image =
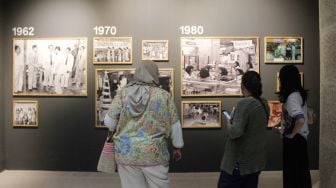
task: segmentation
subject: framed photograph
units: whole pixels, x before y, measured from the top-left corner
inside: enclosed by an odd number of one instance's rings
[[[132,37],[94,37],[93,40],[93,64],[132,64]]]
[[[277,72],[276,85],[276,92],[279,92],[280,90],[280,83],[279,76],[279,72]],[[301,80],[301,85],[304,86],[304,76],[303,72],[300,72]]]
[[[105,127],[103,123],[106,114],[108,110],[111,105],[112,101],[118,90],[122,88],[127,84],[134,80],[135,69],[96,69],[95,76],[95,113],[95,127]],[[159,69],[159,82],[160,86],[159,87],[169,92],[174,96],[174,73],[173,69],[167,68]]]
[[[280,64],[287,63],[303,63],[303,38],[301,37],[275,37],[271,36],[273,37],[265,37],[264,39],[265,43],[264,47],[265,47],[264,55],[265,59],[264,58],[265,63],[282,63]]]
[[[199,37],[187,38],[181,37],[181,96],[241,96],[241,78],[244,72],[251,70],[259,72],[259,37]]]
[[[221,101],[182,101],[181,104],[181,108],[182,128],[220,128],[221,126]]]
[[[34,100],[14,100],[13,103],[13,127],[38,127],[38,101]]]
[[[169,60],[168,55],[168,40],[143,40],[142,43],[142,60],[164,61],[168,61]]]
[[[270,114],[267,128],[271,128],[275,126],[280,124],[281,123],[282,113],[282,103],[279,101],[268,101],[268,103],[270,110]]]
[[[87,38],[13,38],[13,95],[16,96],[87,96]]]

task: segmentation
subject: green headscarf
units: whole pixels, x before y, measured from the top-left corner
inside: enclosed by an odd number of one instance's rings
[[[150,88],[153,87],[158,87],[159,85],[159,75],[158,66],[152,61],[147,60],[138,64],[136,70],[135,69],[134,81],[125,86],[126,92],[126,99],[129,104],[129,109],[132,116],[136,117],[140,115],[144,112],[147,107],[148,103],[150,99]]]

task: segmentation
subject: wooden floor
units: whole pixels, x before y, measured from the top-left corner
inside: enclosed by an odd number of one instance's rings
[[[94,188],[92,187],[101,188],[120,188],[120,181],[118,175],[113,175],[94,172],[72,172],[50,171],[20,171],[6,170],[0,173],[0,187],[3,188]],[[170,175],[172,188],[216,188],[219,173],[171,173]],[[267,171],[261,173],[259,180],[259,188],[282,188],[282,180],[281,171]],[[318,184],[319,176],[318,171],[311,171],[313,184],[313,188],[319,188]]]

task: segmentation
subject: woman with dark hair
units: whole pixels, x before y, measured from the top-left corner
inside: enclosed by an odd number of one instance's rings
[[[281,127],[281,133],[283,137],[283,188],[289,188],[293,187],[298,188],[304,188],[311,187],[311,178],[308,164],[307,137],[309,133],[307,113],[307,103],[308,91],[303,88],[301,84],[301,78],[298,69],[293,65],[287,65],[281,68],[279,76],[280,82],[280,91],[277,93],[279,97],[280,102],[283,103],[283,109]]]
[[[224,155],[220,166],[221,172],[218,184],[218,188],[230,187],[231,188],[241,188],[246,187],[253,188],[257,188],[259,175],[261,171],[265,168],[266,160],[266,130],[269,114],[269,108],[266,99],[262,98],[262,85],[260,75],[254,71],[248,71],[243,75],[242,80],[241,87],[244,98],[239,101],[234,112],[233,117],[227,117],[227,123],[228,139],[226,143]]]

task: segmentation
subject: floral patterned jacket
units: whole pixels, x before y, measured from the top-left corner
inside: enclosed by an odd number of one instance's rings
[[[111,118],[118,122],[117,125],[116,131],[113,138],[115,145],[115,154],[116,162],[121,165],[142,166],[147,166],[164,165],[168,164],[170,156],[169,155],[167,141],[171,132],[171,126],[179,120],[176,109],[175,103],[170,94],[166,91],[157,87],[152,87],[151,89],[150,98],[146,110],[139,117],[133,117],[129,110],[129,105],[126,99],[127,87],[118,92],[113,100],[112,105],[108,113]]]

